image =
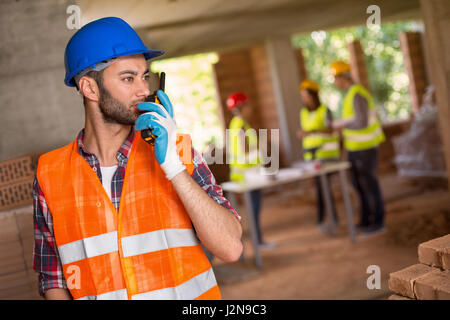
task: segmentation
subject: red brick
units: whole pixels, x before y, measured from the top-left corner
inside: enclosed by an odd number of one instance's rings
[[[414,293],[418,300],[450,300],[450,275],[449,271],[441,271],[438,269],[434,269],[433,271],[420,278],[415,281],[414,289]]]
[[[0,162],[0,185],[3,186],[8,185],[11,183],[23,180],[23,179],[34,176],[32,165],[32,160],[30,156],[21,157]]]
[[[21,206],[32,204],[32,189],[34,178],[33,176],[29,176],[19,181],[15,181],[5,185],[0,186],[0,210],[4,210]]]
[[[419,245],[418,251],[419,261],[424,264],[437,267],[448,270],[450,269],[450,233],[448,235],[425,242]]]
[[[398,294],[411,298],[415,299],[414,290],[414,282],[419,278],[425,275],[434,269],[426,265],[421,264],[417,264],[390,274],[389,282],[388,282],[390,290]]]

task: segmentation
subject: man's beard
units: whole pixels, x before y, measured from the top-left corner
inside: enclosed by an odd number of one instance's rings
[[[116,123],[124,125],[134,125],[136,120],[140,114],[137,109],[132,108],[128,108],[125,104],[120,101],[112,96],[109,91],[102,86],[99,86],[100,94],[99,104],[100,110],[106,123]]]

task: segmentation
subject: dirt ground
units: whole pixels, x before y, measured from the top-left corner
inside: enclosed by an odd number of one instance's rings
[[[445,181],[433,179],[413,179],[399,178],[394,174],[381,175],[380,182],[386,204],[385,223],[388,231],[384,235],[363,239],[358,237],[355,243],[350,242],[346,223],[343,203],[340,198],[338,181],[333,179],[333,190],[340,222],[337,236],[333,237],[319,233],[316,224],[315,193],[311,184],[291,186],[288,191],[268,194],[264,197],[261,217],[263,234],[266,241],[276,242],[276,249],[262,252],[263,268],[259,270],[254,266],[245,211],[238,210],[243,219],[245,260],[225,264],[216,258],[212,261],[224,300],[225,299],[386,299],[391,293],[388,287],[389,273],[394,272],[418,262],[417,257],[417,245],[423,242],[450,233],[450,196]],[[381,289],[368,290],[367,285],[368,274],[366,269],[371,265],[378,265],[381,271]],[[359,211],[356,195],[351,189],[356,223]]]

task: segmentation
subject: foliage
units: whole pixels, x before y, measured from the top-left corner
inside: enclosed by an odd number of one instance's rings
[[[370,88],[383,121],[408,117],[411,110],[410,99],[408,92],[409,81],[403,65],[403,57],[400,49],[399,32],[416,30],[421,27],[417,22],[409,21],[386,23],[377,28],[368,28],[364,26],[360,26],[328,31],[316,31],[308,35],[294,35],[292,39],[293,46],[302,48],[309,78],[319,83],[321,90],[321,98],[330,108],[337,117],[339,113],[342,94],[333,86],[333,79],[329,71],[329,65],[336,60],[349,61],[349,53],[346,44],[355,40],[360,40],[365,56]]]
[[[164,71],[166,74],[166,91],[172,102],[174,109],[175,117],[179,131],[189,133],[192,137],[194,147],[199,151],[203,151],[212,140],[219,145],[223,140],[223,129],[217,112],[218,108],[212,70],[212,64],[218,62],[218,56],[214,53],[208,53],[156,61],[151,64],[152,72],[160,72]]]

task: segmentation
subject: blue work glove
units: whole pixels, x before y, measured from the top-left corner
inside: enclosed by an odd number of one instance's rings
[[[135,123],[135,130],[140,131],[138,130],[152,129],[153,134],[156,136],[154,153],[157,160],[169,180],[187,168],[181,162],[176,150],[176,145],[177,129],[176,124],[173,118],[173,110],[172,105],[167,95],[162,90],[158,90],[157,93],[158,98],[161,104],[147,102],[141,103],[137,105],[138,109],[147,112],[139,116]]]

